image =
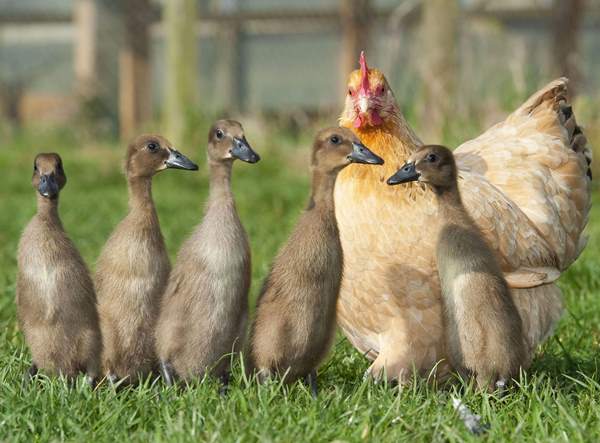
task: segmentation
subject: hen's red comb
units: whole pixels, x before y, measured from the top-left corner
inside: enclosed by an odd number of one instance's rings
[[[361,73],[361,84],[360,89],[365,93],[369,91],[368,68],[365,56],[364,51],[361,51],[359,61]]]

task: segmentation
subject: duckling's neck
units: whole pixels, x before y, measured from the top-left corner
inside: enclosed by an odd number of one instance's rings
[[[466,211],[463,205],[459,189],[456,182],[450,186],[444,187],[433,187],[434,194],[436,194],[439,206],[439,214],[443,222],[446,223],[450,222],[458,224],[473,224],[472,220]]]
[[[57,225],[62,228],[62,225],[59,217],[58,210],[58,196],[52,199],[37,195],[37,216],[41,219],[47,222]]]
[[[317,207],[321,209],[334,211],[334,190],[337,172],[325,172],[317,170],[313,170],[312,179],[312,192],[309,204],[309,210],[313,207]]]
[[[225,162],[209,161],[209,193],[208,204],[219,202],[221,203],[226,202],[233,202],[233,197],[231,189],[231,178],[232,162]]]
[[[128,177],[129,205],[130,211],[138,210],[147,211],[155,211],[155,208],[152,196],[152,177]]]

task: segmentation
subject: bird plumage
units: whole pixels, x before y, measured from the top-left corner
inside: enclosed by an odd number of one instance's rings
[[[359,84],[362,73],[358,70],[351,74],[345,108],[340,119],[341,126],[351,127],[362,141],[385,160],[384,167],[359,169],[352,165],[339,174],[335,192],[336,212],[345,259],[344,275],[338,305],[338,323],[355,347],[374,361],[371,371],[385,369],[390,378],[416,370],[425,374],[435,367],[443,373],[449,368],[445,363],[438,364],[444,357],[440,288],[435,265],[435,240],[439,232],[438,209],[432,192],[415,183],[398,189],[386,186],[385,179],[394,173],[421,143],[406,123],[385,78],[379,71],[372,69],[368,73],[372,87],[370,94],[376,96],[380,84],[386,88],[371,104],[383,117],[383,124],[356,126],[356,115],[364,111],[350,92]],[[455,151],[459,175],[459,185],[465,206],[495,251],[509,282],[511,273],[521,288],[513,290],[513,297],[521,315],[528,346],[532,351],[550,334],[562,311],[561,291],[552,281],[577,258],[585,243],[582,231],[586,224],[590,206],[589,148],[566,100],[567,79],[558,79],[540,90],[503,122],[491,128],[479,137],[464,144]],[[540,272],[528,273],[532,267]]]

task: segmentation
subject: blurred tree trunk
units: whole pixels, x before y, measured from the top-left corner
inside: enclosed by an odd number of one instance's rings
[[[6,119],[14,128],[19,129],[23,123],[22,106],[22,101],[25,94],[25,82],[20,80],[16,80],[9,82],[4,82],[0,80],[0,118]]]
[[[372,7],[371,0],[340,0],[340,14],[342,30],[342,38],[341,71],[342,81],[344,85],[351,71],[358,69],[358,61],[361,50],[367,50],[370,42],[370,29],[372,17]]]
[[[424,91],[423,106],[420,113],[423,136],[426,142],[440,142],[444,130],[452,111],[457,78],[459,22],[460,15],[459,4],[457,0],[424,0],[421,28],[421,39],[423,43],[421,74]]]
[[[571,96],[574,96],[581,79],[581,71],[579,65],[581,62],[579,55],[579,40],[585,6],[585,0],[554,0],[553,13],[554,17],[553,40],[552,54],[554,63],[554,71],[556,75],[568,77],[571,81],[569,88]]]
[[[96,93],[97,77],[97,15],[97,6],[95,0],[76,0],[73,5],[74,9],[73,13],[75,28],[75,52],[74,56],[75,84],[75,93],[78,97],[85,98],[93,97]]]
[[[185,138],[187,113],[196,103],[197,90],[196,86],[198,77],[197,70],[197,42],[195,33],[196,13],[196,0],[169,0],[164,7],[164,21],[166,33],[166,43],[167,59],[165,98],[165,123],[168,137],[176,144],[181,144]]]
[[[245,97],[243,61],[243,53],[241,49],[243,27],[240,20],[234,19],[223,23],[217,29],[217,39],[221,44],[221,49],[216,61],[216,87],[219,92],[217,99],[218,104],[230,112],[244,111]],[[218,14],[234,16],[239,10],[239,0],[214,0],[213,10]]]
[[[150,50],[150,41],[149,28],[151,15],[150,0],[124,0],[122,4],[123,10],[124,36],[124,42],[119,54],[119,98],[120,132],[122,138],[127,139],[133,137],[152,116],[152,107],[151,73],[149,56]]]
[[[241,26],[240,21],[236,20],[231,23],[227,23],[222,25],[217,32],[218,41],[222,43],[222,49],[216,60],[217,82],[217,89],[222,96],[217,98],[228,112],[235,112],[244,110],[245,101],[243,79],[243,63],[242,65],[243,54],[241,50]]]

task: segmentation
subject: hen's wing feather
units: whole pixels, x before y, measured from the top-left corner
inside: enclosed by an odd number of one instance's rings
[[[502,269],[507,273],[531,274],[532,268],[546,267],[556,268],[558,264],[558,259],[551,247],[524,212],[501,191],[480,174],[460,171],[459,184],[463,203],[471,216],[475,221],[500,260]],[[534,276],[529,277],[535,280]]]
[[[587,222],[590,208],[590,174],[591,151],[581,128],[577,125],[571,108],[567,102],[567,79],[561,78],[550,83],[535,94],[504,121],[494,126],[477,138],[461,145],[455,152],[458,168],[469,173],[482,175],[499,190],[524,213],[557,256],[559,269],[564,270],[577,258],[585,245],[586,239],[582,232]],[[497,234],[501,241],[509,241],[501,238],[502,232]]]

